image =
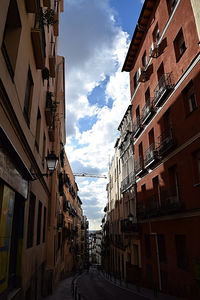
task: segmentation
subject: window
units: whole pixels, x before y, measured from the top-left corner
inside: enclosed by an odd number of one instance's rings
[[[136,72],[133,79],[134,85],[134,90],[136,90],[138,83],[137,76],[137,72]]]
[[[166,251],[165,242],[165,238],[163,234],[160,234],[157,236],[158,244],[159,258],[160,262],[166,262],[167,258],[166,257]]]
[[[176,60],[176,62],[178,62],[184,53],[186,49],[185,41],[184,38],[182,28],[181,28],[178,33],[173,43],[174,43],[174,48]]]
[[[43,244],[45,242],[46,234],[46,207],[44,207],[43,222]]]
[[[153,192],[155,204],[158,206],[160,203],[160,189],[159,182],[159,178],[160,177],[156,176],[152,179],[153,188]]]
[[[142,66],[146,69],[148,63],[147,58],[146,51],[145,51],[142,57]]]
[[[5,28],[3,38],[2,47],[2,52],[9,72],[12,78],[14,77],[14,73],[16,65],[18,50],[20,40],[21,30],[21,23],[17,4],[16,0],[11,0],[9,6],[8,11]]]
[[[146,184],[143,184],[141,187],[141,197],[142,205],[144,206],[146,202],[146,193],[147,195],[146,190]]]
[[[151,243],[150,236],[151,235],[147,234],[145,236],[145,252],[146,258],[149,258],[147,259],[151,258],[152,255],[151,250]]]
[[[182,93],[184,101],[184,104],[186,116],[190,114],[192,112],[197,108],[197,105],[195,93],[193,83],[193,81],[190,81],[189,83],[183,91]]]
[[[173,11],[177,2],[177,0],[167,0],[167,3],[168,11],[169,14],[170,16]]]
[[[186,236],[184,235],[175,235],[176,254],[177,260],[177,266],[182,269],[187,270],[188,268],[188,262],[189,264],[188,258],[186,244]]]
[[[145,102],[147,103],[150,99],[150,91],[149,87],[148,87],[145,93]]]
[[[39,150],[40,134],[41,122],[41,115],[39,109],[38,110],[37,119],[36,130],[35,145],[38,152]]]
[[[35,203],[36,199],[35,195],[31,192],[30,194],[29,209],[28,224],[27,241],[27,248],[29,248],[33,246],[34,227],[35,208]]]
[[[168,169],[169,182],[168,193],[169,197],[172,198],[173,196],[174,200],[175,202],[175,200],[178,201],[179,199],[179,191],[178,176],[177,167],[178,166],[174,165]]]
[[[43,138],[43,143],[42,158],[42,162],[44,168],[44,164],[46,152],[46,137],[44,133]]]
[[[140,116],[140,109],[139,105],[136,109],[136,120],[137,118],[139,122]]]
[[[139,264],[139,256],[138,245],[134,244],[133,247],[133,264],[138,266]]]
[[[195,151],[192,155],[193,163],[194,176],[194,180],[195,184],[199,184],[200,182],[200,150]]]
[[[33,87],[33,82],[31,72],[29,67],[27,78],[26,87],[25,95],[24,106],[24,116],[29,127],[30,123],[30,119],[31,105],[32,101]]]
[[[155,42],[157,45],[160,38],[160,34],[158,26],[158,23],[157,23],[152,34],[154,44]]]
[[[41,224],[42,208],[42,204],[40,200],[39,203],[38,208],[38,212],[37,227],[37,245],[40,244],[41,230]]]
[[[157,76],[159,84],[159,88],[163,88],[161,87],[165,86],[165,82],[164,75],[165,71],[164,73],[164,67],[163,63],[161,63],[157,71]]]

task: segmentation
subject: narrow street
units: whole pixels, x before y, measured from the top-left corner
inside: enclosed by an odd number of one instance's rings
[[[81,299],[86,300],[92,299],[99,300],[109,300],[114,299],[116,300],[121,299],[131,300],[135,299],[136,300],[149,299],[138,295],[133,292],[117,286],[105,279],[101,273],[93,267],[88,273],[84,273],[77,281],[77,284],[78,292],[81,296]]]

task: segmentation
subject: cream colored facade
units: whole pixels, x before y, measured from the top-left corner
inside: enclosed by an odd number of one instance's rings
[[[198,34],[199,40],[200,42],[200,4],[199,0],[191,0],[191,3],[194,15],[196,26]]]
[[[64,58],[57,55],[57,49],[59,30],[59,16],[63,8],[63,0],[25,0],[2,0],[0,6],[0,159],[0,299],[11,299],[15,296],[19,299],[38,299],[52,292],[58,282],[66,273],[65,258],[66,239],[64,235],[65,227],[63,220],[63,196],[60,192],[61,187],[60,176],[64,169],[63,160],[63,154],[65,142],[65,63]],[[45,157],[53,151],[59,159],[57,168],[51,176],[43,176],[47,171]],[[73,221],[74,226],[78,226],[79,235],[82,214],[81,203],[77,198],[77,186],[73,180],[75,192],[74,208],[76,207],[78,221]]]
[[[120,152],[118,148],[119,139],[117,139],[115,146],[115,151],[110,163],[108,175],[109,181],[107,188],[108,202],[108,210],[111,211],[115,208],[115,203],[121,199],[121,188],[122,174],[120,156]]]

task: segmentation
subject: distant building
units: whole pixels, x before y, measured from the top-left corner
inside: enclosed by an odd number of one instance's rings
[[[100,230],[98,231],[93,231],[93,232],[89,234],[89,262],[92,264],[101,264],[101,253],[102,235],[102,231]]]

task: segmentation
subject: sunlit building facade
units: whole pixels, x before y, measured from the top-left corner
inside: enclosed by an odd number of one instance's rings
[[[65,63],[64,58],[57,55],[57,49],[59,30],[59,16],[63,9],[63,1],[43,0],[34,1],[2,0],[1,4],[0,35],[0,176],[0,299],[38,299],[52,292],[58,282],[65,275],[65,250],[66,238],[64,234],[65,226],[63,215],[63,196],[60,191],[60,173],[63,173],[66,158],[64,155],[65,135]],[[73,182],[75,193],[76,203],[74,204],[77,214],[74,226],[78,226],[78,235],[80,232],[82,213],[80,200],[77,196],[77,185]],[[47,169],[46,157],[53,153],[58,159],[57,169],[51,175]],[[77,237],[77,244],[81,239]]]
[[[200,169],[199,156],[200,150],[200,124],[199,120],[200,94],[199,86],[200,72],[199,33],[200,25],[199,18],[200,6],[199,1],[191,0],[161,1],[145,0],[122,70],[130,73],[131,103],[119,127],[120,131],[120,157],[125,168],[127,160],[132,156],[126,152],[130,144],[128,136],[132,142],[133,160],[130,165],[134,173],[132,182],[134,189],[129,189],[129,177],[122,174],[121,190],[123,202],[123,214],[126,220],[120,223],[121,236],[115,246],[119,248],[122,240],[124,249],[124,261],[125,273],[124,280],[161,292],[191,299],[199,299],[200,281],[199,264],[200,244],[198,240],[198,229],[200,225],[199,205]],[[105,230],[104,245],[109,245],[113,243],[110,226],[114,217],[110,217],[109,226],[104,225]],[[123,128],[129,111],[133,123],[130,132]],[[127,191],[131,193],[131,210],[126,208]],[[105,259],[106,263],[114,264],[112,256],[108,252],[104,251],[107,255]],[[123,270],[119,268],[123,279]],[[112,273],[112,268],[106,271]],[[119,214],[116,220],[120,221]],[[116,276],[120,273],[115,272]]]
[[[198,198],[199,200],[199,182],[200,178],[199,151],[200,140],[199,133],[200,126],[199,119],[200,94],[199,87],[200,74],[199,69],[199,6],[198,1],[181,0],[173,1],[159,1],[145,0],[123,67],[123,71],[130,72],[130,77],[134,146],[136,185],[137,183],[137,205],[136,212],[137,220],[142,227],[141,244],[141,265],[140,284],[160,291],[189,299],[195,299],[199,297],[199,262],[200,244],[197,239],[200,222]]]

